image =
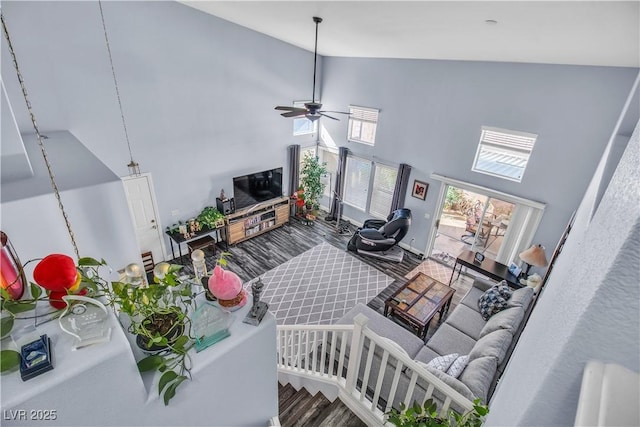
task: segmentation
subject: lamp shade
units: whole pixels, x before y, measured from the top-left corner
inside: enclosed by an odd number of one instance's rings
[[[539,267],[543,267],[547,265],[547,261],[544,250],[544,247],[540,245],[533,245],[528,249],[520,253],[519,256],[521,260],[530,265]]]

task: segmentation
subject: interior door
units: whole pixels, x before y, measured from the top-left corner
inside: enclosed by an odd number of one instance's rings
[[[133,224],[136,231],[136,236],[141,253],[152,251],[154,262],[157,263],[165,259],[164,243],[161,228],[158,219],[157,211],[151,178],[150,174],[144,174],[139,176],[128,177],[122,178],[124,185]]]

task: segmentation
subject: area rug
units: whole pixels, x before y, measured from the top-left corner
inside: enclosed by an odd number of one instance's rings
[[[445,284],[449,284],[450,278],[453,270],[449,267],[437,262],[430,259],[427,259],[417,266],[412,271],[404,276],[409,279],[419,272],[421,272]]]
[[[325,242],[314,247],[298,256],[259,276],[264,284],[264,288],[261,298],[269,304],[269,311],[275,315],[277,323],[281,325],[289,324],[333,324],[358,303],[367,303],[391,283],[393,279],[359,260],[348,253]],[[246,284],[247,291],[256,278]]]

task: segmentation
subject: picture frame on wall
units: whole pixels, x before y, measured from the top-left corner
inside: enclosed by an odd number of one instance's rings
[[[412,192],[412,196],[419,199],[424,200],[426,199],[426,196],[429,184],[418,180],[414,180]]]

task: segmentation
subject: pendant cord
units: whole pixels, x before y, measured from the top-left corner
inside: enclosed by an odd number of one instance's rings
[[[103,28],[106,45],[108,52],[109,60],[116,93],[123,127],[126,140],[130,157],[131,163],[134,163],[132,152],[124,114],[119,89],[112,57],[112,54],[106,28],[103,11],[102,2],[98,0],[98,4],[100,9],[101,20]]]
[[[62,213],[71,241],[76,257],[80,259],[79,251],[75,239],[68,216],[64,208],[62,201],[54,176],[43,141],[43,137],[40,133],[35,116],[30,102],[28,96],[24,80],[20,71],[15,53],[4,18],[4,14],[0,13],[0,19],[2,24],[4,35],[7,41],[9,50],[12,60],[22,92],[31,120],[37,139],[49,176],[59,208]]]

